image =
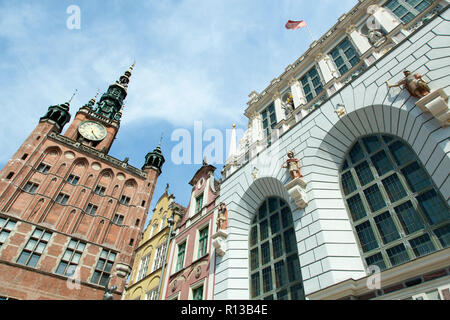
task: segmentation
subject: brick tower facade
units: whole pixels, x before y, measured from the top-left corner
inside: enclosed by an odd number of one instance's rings
[[[138,169],[109,155],[109,151],[119,129],[123,106],[133,66],[117,82],[112,84],[96,103],[95,98],[80,108],[65,134],[61,134],[63,128],[70,120],[69,108],[70,102],[61,105],[51,106],[19,149],[0,172],[0,297],[18,299],[102,299],[108,286],[114,299],[119,299],[132,266],[135,249],[140,240],[155,187],[164,159],[159,145],[154,151],[147,154],[143,167]]]

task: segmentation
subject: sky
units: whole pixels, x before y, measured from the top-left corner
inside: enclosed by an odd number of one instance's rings
[[[234,123],[245,131],[249,120],[243,115],[251,91],[261,92],[292,63],[296,61],[309,47],[311,39],[306,29],[286,30],[284,26],[287,20],[305,20],[315,38],[320,37],[334,25],[339,17],[356,5],[357,0],[229,0],[140,0],[130,1],[72,0],[8,1],[0,0],[0,144],[0,167],[2,168],[27,137],[50,106],[68,101],[76,89],[78,94],[72,100],[70,112],[73,119],[78,109],[96,95],[98,89],[102,93],[124,73],[132,63],[137,61],[131,78],[119,132],[109,154],[121,160],[129,156],[129,164],[141,169],[146,154],[154,149],[162,139],[161,147],[166,160],[159,178],[149,213],[149,219],[156,202],[169,182],[169,191],[175,195],[175,201],[187,208],[192,188],[188,183],[201,164],[194,161],[203,158],[203,153],[211,142],[203,135],[194,135],[194,124],[201,125],[203,134],[210,130],[222,131],[224,138]],[[180,162],[172,155],[181,141],[175,134],[181,130],[191,133],[191,140],[202,141],[202,148],[194,150],[194,145],[184,156],[191,154],[190,161]],[[220,161],[207,161],[217,167],[215,177],[220,180],[229,141],[224,140],[218,154],[224,154]],[[73,5],[79,7],[79,20],[74,16]]]

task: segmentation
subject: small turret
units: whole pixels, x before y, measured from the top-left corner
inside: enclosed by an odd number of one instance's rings
[[[40,118],[40,122],[49,121],[54,123],[57,127],[59,132],[61,132],[63,128],[70,120],[71,116],[69,112],[70,106],[70,104],[76,92],[75,92],[68,102],[67,102],[63,104],[51,106],[49,107],[47,112],[44,116]]]
[[[165,161],[165,159],[161,152],[160,143],[153,151],[148,153],[145,158],[145,163],[141,170],[143,170],[148,168],[152,168],[158,171],[159,175],[162,171],[161,169]]]

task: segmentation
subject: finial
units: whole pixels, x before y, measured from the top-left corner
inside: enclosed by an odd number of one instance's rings
[[[163,138],[163,133],[162,131],[160,139],[159,146],[161,146]]]
[[[236,126],[236,124],[233,124],[232,127],[235,128]]]
[[[75,91],[70,99],[69,99],[68,103],[69,105],[76,94],[78,90],[76,88]]]

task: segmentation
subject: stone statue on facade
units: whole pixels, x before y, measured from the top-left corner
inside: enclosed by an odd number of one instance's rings
[[[287,154],[288,158],[286,161],[286,163],[282,165],[282,168],[286,168],[290,171],[289,172],[291,179],[302,178],[302,173],[301,175],[299,164],[299,160],[295,158],[294,159],[294,155],[293,151],[289,151]]]
[[[221,202],[223,203],[220,203],[219,208],[217,222],[217,231],[222,230],[226,230],[227,226],[227,222],[228,216],[227,209],[225,203]]]
[[[117,286],[115,285],[109,287],[109,283],[112,277],[111,275],[106,285],[105,286],[105,293],[103,297],[103,300],[114,300],[113,292],[117,290]]]
[[[290,95],[286,98],[285,104],[286,105],[282,108],[285,109],[286,116],[290,117],[290,115],[294,112],[295,108],[295,107],[292,94],[288,94]]]
[[[387,88],[398,87],[402,85],[407,89],[411,96],[418,98],[422,98],[429,94],[431,90],[427,83],[423,80],[421,75],[417,74],[413,74],[409,71],[405,69],[404,74],[405,78],[394,85],[390,85],[386,80]]]

